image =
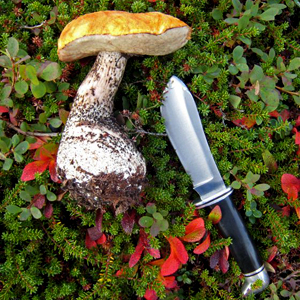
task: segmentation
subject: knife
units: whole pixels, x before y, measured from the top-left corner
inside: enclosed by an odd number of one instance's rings
[[[197,208],[202,208],[207,207],[211,209],[219,205],[223,214],[221,220],[217,225],[221,234],[225,238],[231,237],[232,242],[229,248],[233,256],[245,277],[245,282],[242,288],[242,295],[256,294],[265,289],[269,284],[269,277],[261,258],[249,233],[242,218],[231,199],[232,189],[226,186],[218,169],[215,162],[206,139],[199,114],[193,97],[184,83],[177,76],[172,76],[168,83],[163,96],[164,100],[161,109],[161,114],[165,121],[166,132],[185,170],[191,176],[194,190],[200,195],[200,199],[193,201]],[[252,285],[259,280],[263,283],[257,287]]]

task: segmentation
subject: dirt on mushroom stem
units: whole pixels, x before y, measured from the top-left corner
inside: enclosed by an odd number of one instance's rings
[[[139,202],[139,195],[145,183],[146,166],[144,158],[138,151],[134,143],[124,132],[112,116],[113,110],[113,99],[123,76],[127,60],[126,56],[117,52],[100,52],[94,65],[79,88],[68,120],[62,137],[57,156],[57,172],[66,189],[70,191],[71,196],[78,201],[78,204],[90,209],[103,208],[104,205],[112,204],[117,213],[124,212],[131,206]]]

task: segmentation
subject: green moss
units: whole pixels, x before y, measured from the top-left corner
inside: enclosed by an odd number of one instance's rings
[[[249,299],[272,299],[283,290],[278,280],[287,275],[285,289],[294,294],[300,290],[289,282],[289,274],[299,269],[299,220],[294,209],[300,207],[299,199],[290,200],[282,189],[281,179],[283,174],[291,174],[300,179],[298,146],[295,142],[297,118],[300,114],[300,73],[299,69],[300,49],[299,8],[294,1],[207,1],[189,0],[173,1],[121,0],[53,1],[0,1],[0,39],[1,59],[0,106],[9,107],[12,114],[2,113],[0,128],[0,200],[0,299],[134,299],[144,296],[147,289],[153,289],[161,299],[242,299],[240,287],[243,280],[238,266],[230,255],[228,273],[209,268],[212,254],[230,244],[230,239],[223,239],[215,227],[207,217],[209,212],[203,209],[197,211],[204,220],[206,230],[210,232],[212,242],[210,248],[202,255],[193,254],[193,250],[199,243],[183,243],[188,252],[189,261],[174,274],[179,289],[166,290],[159,276],[160,267],[152,265],[153,257],[145,250],[136,266],[130,268],[128,262],[138,245],[141,227],[137,221],[147,214],[146,205],[154,202],[159,211],[165,210],[169,228],[155,237],[149,236],[151,248],[159,249],[162,259],[170,256],[170,246],[166,239],[170,235],[180,237],[185,236],[185,226],[195,218],[192,200],[199,196],[192,190],[192,183],[165,135],[165,127],[159,111],[166,83],[172,75],[177,75],[187,84],[195,99],[211,151],[227,185],[236,187],[233,197],[264,260],[268,260],[270,248],[277,246],[277,253],[269,268],[276,268],[271,277],[272,286],[259,296],[250,296]],[[125,233],[122,224],[124,214],[116,215],[110,206],[103,214],[102,229],[107,239],[106,243],[89,249],[85,245],[87,229],[95,226],[96,212],[87,211],[62,191],[61,184],[52,181],[48,169],[28,183],[20,181],[24,167],[30,163],[36,150],[27,150],[19,156],[13,153],[18,144],[26,139],[22,137],[17,141],[15,128],[4,125],[9,122],[19,130],[34,132],[61,133],[64,125],[54,129],[49,126],[49,120],[62,118],[63,110],[69,111],[76,91],[93,64],[93,59],[68,64],[58,61],[57,40],[65,25],[78,16],[99,10],[121,10],[135,12],[160,11],[178,17],[193,28],[191,39],[182,49],[164,57],[133,57],[129,59],[122,83],[115,98],[116,115],[124,110],[129,112],[123,114],[130,136],[136,138],[138,147],[146,159],[148,184],[143,192],[140,205],[132,209],[136,215],[130,218],[133,223],[132,233]],[[9,97],[4,97],[5,86],[8,82],[15,87],[14,79],[2,62],[10,37],[15,37],[22,52],[14,59],[16,76],[19,82],[20,66],[35,65],[46,61],[57,62],[63,75],[55,78],[43,96],[35,98],[30,87],[21,97],[13,88]],[[30,214],[24,222],[5,208],[11,205],[30,210],[35,195],[30,195],[30,202],[20,195],[28,186],[42,187],[54,194],[57,200],[51,202],[47,197],[41,210],[43,217],[36,219]],[[266,184],[271,187],[262,194],[252,194],[249,184],[249,173],[260,179],[254,184]],[[273,20],[266,19],[262,13],[275,6]],[[52,204],[53,212],[50,218],[44,217],[46,205]],[[246,11],[256,5],[256,9],[252,8],[253,15],[248,20]],[[51,138],[51,142],[59,144],[60,134]],[[31,57],[23,62],[24,51]],[[281,215],[289,208],[290,216]],[[50,82],[39,77],[44,84]],[[255,218],[250,213],[259,212]],[[240,49],[242,57],[236,57]]]

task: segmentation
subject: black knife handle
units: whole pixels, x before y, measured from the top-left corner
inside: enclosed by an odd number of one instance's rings
[[[208,207],[212,209],[217,205],[219,205],[222,213],[222,217],[219,223],[216,225],[219,229],[223,237],[226,238],[230,237],[232,239],[232,243],[229,247],[230,251],[237,262],[241,270],[245,274],[254,272],[262,267],[263,263],[261,258],[249,233],[241,216],[229,195],[224,199]]]

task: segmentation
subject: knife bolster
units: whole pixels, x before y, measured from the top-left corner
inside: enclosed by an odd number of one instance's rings
[[[204,198],[205,199],[199,198],[197,199],[193,201],[193,202],[197,209],[204,208],[215,204],[221,201],[226,198],[232,194],[233,190],[231,187],[227,187],[226,189],[214,194],[212,197]],[[199,195],[203,194],[203,186],[199,187],[195,187],[194,189]]]

